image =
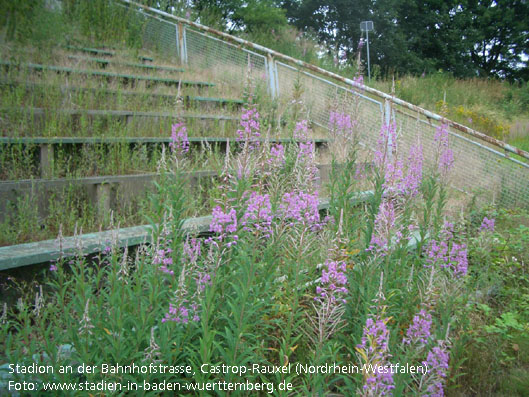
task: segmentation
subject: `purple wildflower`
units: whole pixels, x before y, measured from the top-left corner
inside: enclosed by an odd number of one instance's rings
[[[295,171],[298,175],[299,185],[298,183],[298,188],[311,190],[312,184],[316,178],[317,173],[317,169],[315,161],[315,149],[314,141],[309,138],[309,125],[307,120],[302,120],[296,124],[294,131],[294,139],[299,141],[297,149],[298,150]]]
[[[301,192],[284,193],[280,207],[280,212],[284,218],[292,220],[310,226],[318,226],[320,221],[320,215],[318,209],[318,193],[317,191],[312,194]]]
[[[270,155],[268,159],[267,160],[267,164],[273,168],[280,168],[284,165],[285,161],[285,150],[282,144],[279,144],[281,143],[273,145],[270,149]]]
[[[173,153],[177,153],[180,157],[184,155],[189,151],[189,142],[187,133],[187,129],[183,123],[179,123],[177,124],[173,124],[172,126],[171,141],[169,145]]]
[[[426,310],[422,309],[413,317],[412,323],[407,331],[406,337],[402,339],[404,344],[416,344],[426,345],[428,342],[428,340],[431,336],[431,332],[432,318],[430,314]]]
[[[416,196],[418,192],[422,180],[423,170],[423,152],[422,145],[418,144],[414,145],[410,148],[408,159],[408,166],[407,173],[404,177],[399,187],[399,190],[408,195],[412,197]]]
[[[388,124],[390,125],[383,124],[377,141],[376,148],[374,155],[374,160],[375,164],[380,170],[385,171],[388,160],[392,157],[396,147],[396,124],[394,123]]]
[[[466,245],[462,244],[453,243],[452,248],[450,254],[450,259],[452,263],[451,267],[455,276],[458,277],[466,275],[468,271],[468,261]]]
[[[383,273],[381,273],[379,290],[374,300],[375,305],[376,315],[370,314],[367,319],[363,331],[363,335],[361,339],[361,343],[356,346],[359,356],[364,362],[364,368],[368,369],[364,373],[364,382],[362,395],[372,396],[387,395],[391,395],[394,388],[393,374],[389,361],[391,357],[389,350],[389,331],[387,327],[390,318],[385,317],[386,306],[384,304],[385,298],[383,292]]]
[[[162,322],[173,322],[186,324],[191,321],[195,322],[199,320],[200,304],[200,299],[207,286],[211,284],[211,277],[206,268],[200,266],[199,261],[201,250],[200,240],[193,238],[185,241],[183,249],[182,259],[183,263],[181,269],[178,281],[178,287],[174,295],[169,304],[169,309],[162,320]],[[158,256],[162,254],[163,250],[161,252],[157,252]]]
[[[172,321],[174,322],[187,324],[189,321],[189,311],[184,305],[176,306],[170,303],[168,312],[162,320],[162,322]]]
[[[240,125],[242,128],[237,131],[238,135],[237,141],[243,142],[248,145],[249,149],[253,149],[259,146],[260,129],[259,114],[255,106],[247,109],[243,109],[241,117]]]
[[[198,291],[202,292],[205,290],[206,286],[211,285],[211,276],[207,273],[203,272],[199,272],[195,280],[197,288]]]
[[[329,126],[330,136],[333,146],[332,150],[340,161],[345,161],[351,149],[353,148],[356,141],[356,129],[358,122],[349,115],[341,112],[331,111],[329,117]]]
[[[410,147],[410,149],[407,160],[407,169],[404,173],[404,162],[397,157],[397,131],[395,122],[388,125],[383,125],[378,138],[374,155],[374,162],[379,171],[384,177],[384,182],[383,187],[386,191],[401,193],[412,197],[416,195],[422,180],[423,171],[423,149],[421,144],[419,143]]]
[[[454,159],[453,152],[450,148],[449,142],[449,138],[448,125],[443,124],[436,128],[436,132],[434,136],[434,140],[438,146],[438,169],[442,176],[446,176],[452,167],[454,163]]]
[[[393,377],[393,373],[389,365],[375,365],[371,368],[372,372],[368,369],[366,378],[364,383],[363,388],[365,395],[372,396],[392,396],[392,391],[395,387]]]
[[[316,287],[316,292],[318,296],[314,300],[322,302],[328,299],[331,303],[335,303],[338,300],[345,303],[345,299],[342,296],[349,291],[344,287],[347,283],[347,278],[345,274],[346,268],[345,262],[341,261],[338,262],[327,260],[322,271],[322,275],[320,281],[320,285]]]
[[[382,201],[379,207],[379,210],[374,223],[374,232],[371,239],[370,245],[367,249],[367,251],[375,252],[385,256],[388,252],[391,244],[398,244],[402,237],[402,233],[401,230],[396,228],[396,215],[394,206],[392,201]]]
[[[383,186],[386,191],[400,193],[412,197],[417,196],[422,179],[423,171],[423,153],[422,146],[419,144],[411,147],[408,155],[407,162],[408,166],[406,172],[404,170],[404,162],[395,157],[391,162],[386,159],[385,170],[385,178]]]
[[[166,234],[164,231],[159,238],[154,246],[152,246],[151,256],[153,265],[158,265],[158,270],[164,273],[173,276],[175,271],[170,270],[169,266],[173,265],[172,249],[170,247],[171,240],[165,238]]]
[[[361,51],[363,47],[365,42],[363,38],[360,38],[358,45],[358,52],[360,52]]]
[[[238,237],[235,233],[237,230],[237,218],[236,211],[233,207],[225,213],[220,206],[216,206],[213,210],[212,215],[212,220],[210,224],[210,231],[219,234],[215,238],[211,237],[204,242],[207,244],[216,243],[215,240],[220,241],[227,241],[226,248],[237,244]],[[227,238],[227,237],[229,237],[229,242]]]
[[[381,353],[385,353],[388,351],[389,333],[386,324],[388,319],[383,320],[379,317],[374,318],[368,316],[363,332],[363,336],[360,344],[356,346],[370,354],[378,352]]]
[[[402,191],[404,174],[404,165],[402,161],[396,157],[396,145],[397,139],[395,122],[388,125],[384,124],[382,127],[378,138],[374,155],[374,162],[381,175],[384,175],[384,182],[383,187],[385,190],[398,192]]]
[[[329,117],[329,129],[333,135],[343,136],[347,136],[351,134],[354,128],[357,124],[357,120],[354,120],[351,116],[344,113],[331,111]]]
[[[55,264],[51,264],[49,270],[50,271],[52,271],[53,272],[58,270],[58,268]]]
[[[174,275],[174,271],[170,270],[166,265],[163,265],[159,267],[160,268],[158,269],[164,273],[168,274],[172,276]]]
[[[368,169],[366,164],[357,164],[355,170],[355,174],[354,179],[357,180],[362,180],[366,178]]]
[[[385,177],[383,187],[385,190],[390,191],[400,192],[404,173],[403,168],[403,162],[400,160],[395,158],[394,162],[387,162],[385,169]]]
[[[356,84],[360,85],[361,88],[364,89],[364,76],[360,74],[354,77],[353,80]]]
[[[272,229],[271,228],[273,216],[271,206],[269,194],[261,195],[256,192],[251,192],[250,196],[247,202],[247,206],[242,218],[241,222],[243,229],[249,231],[253,230],[263,232],[263,236],[267,238],[271,236]]]
[[[449,367],[449,353],[446,345],[446,341],[439,340],[437,345],[428,353],[426,361],[422,363],[428,370],[426,378],[421,381],[421,389],[426,389],[424,395],[439,397],[444,396],[444,385],[447,375]]]
[[[436,346],[429,352],[427,358],[426,362],[432,370],[437,371],[442,378],[446,377],[449,368],[448,364],[449,358],[449,354],[443,346]]]
[[[296,124],[294,132],[294,139],[300,140],[299,147],[298,158],[307,161],[312,161],[314,156],[314,142],[309,139],[308,122],[307,120],[302,120]]]
[[[465,244],[459,244],[454,241],[454,234],[453,229],[454,225],[446,221],[440,233],[439,241],[432,239],[427,246],[426,249],[427,258],[425,268],[437,264],[439,267],[452,270],[454,276],[459,277],[466,275],[468,271],[468,264],[467,249]]]
[[[234,233],[237,229],[237,223],[236,210],[232,208],[230,211],[225,213],[220,206],[216,206],[213,210],[212,215],[212,220],[210,226],[210,231],[221,234],[226,233]]]
[[[365,361],[367,370],[364,374],[364,383],[363,387],[364,395],[374,396],[375,395],[391,395],[394,388],[393,374],[388,364],[389,356],[389,331],[387,328],[388,317],[383,319],[379,314],[375,317],[368,317],[360,344],[356,346],[357,351],[361,352],[361,356]]]
[[[173,259],[170,255],[172,251],[170,248],[166,248],[162,247],[163,248],[157,248],[154,253],[152,261],[153,265],[159,265],[159,270],[164,273],[174,275],[174,271],[170,270],[167,266],[173,265]]]
[[[184,243],[183,250],[183,255],[184,259],[189,263],[196,263],[201,254],[201,240],[197,240],[196,238],[192,238],[191,240],[187,239]]]
[[[481,232],[485,231],[494,232],[495,224],[495,219],[489,219],[486,217],[485,216],[479,229],[480,233]]]

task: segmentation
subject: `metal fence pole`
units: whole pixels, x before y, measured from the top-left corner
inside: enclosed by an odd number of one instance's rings
[[[273,66],[274,78],[275,84],[276,94],[279,99],[280,93],[279,80],[277,63],[274,59]]]
[[[384,120],[386,131],[388,135],[386,151],[388,155],[388,158],[391,162],[393,159],[395,146],[396,142],[393,142],[393,136],[389,132],[391,127],[392,113],[392,109],[391,102],[386,98],[384,106]]]
[[[272,99],[276,99],[278,96],[278,92],[277,87],[278,89],[277,80],[277,67],[275,61],[272,56],[269,54],[267,56],[267,73],[269,89],[270,94],[272,98]]]
[[[366,34],[367,48],[367,53],[368,71],[368,78],[369,82],[371,81],[370,70],[370,59],[369,42],[369,37],[368,30],[366,30]]]
[[[178,40],[180,59],[182,64],[187,64],[188,59],[187,56],[187,50],[185,36],[185,28],[182,23],[178,22]]]
[[[179,59],[181,59],[180,44],[179,36],[180,38],[179,29],[179,25],[175,25],[175,40],[176,38],[175,44],[177,55]]]

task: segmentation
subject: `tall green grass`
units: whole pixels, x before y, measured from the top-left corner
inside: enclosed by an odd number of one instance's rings
[[[529,141],[529,131],[526,121],[529,116],[529,83],[513,84],[495,79],[476,78],[472,79],[457,79],[446,73],[438,73],[422,77],[410,76],[396,76],[394,82],[394,90],[396,96],[409,102],[432,111],[443,114],[448,118],[491,136],[525,147]],[[391,92],[393,88],[393,80],[373,80],[371,86],[386,92]]]

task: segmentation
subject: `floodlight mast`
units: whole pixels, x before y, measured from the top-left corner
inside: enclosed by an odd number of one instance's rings
[[[364,21],[360,23],[360,27],[361,31],[365,31],[366,32],[367,50],[368,73],[368,78],[370,83],[370,61],[369,40],[369,31],[373,30],[373,22],[371,21]]]

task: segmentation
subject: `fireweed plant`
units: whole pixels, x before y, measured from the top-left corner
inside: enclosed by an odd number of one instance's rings
[[[149,364],[190,365],[193,371],[173,373],[81,373],[11,374],[13,380],[76,382],[200,382],[271,382],[277,395],[287,395],[276,388],[282,382],[291,383],[295,395],[321,395],[332,392],[347,395],[444,395],[460,365],[458,333],[461,298],[472,271],[468,244],[489,239],[495,224],[489,217],[475,227],[470,241],[458,223],[446,217],[445,207],[453,159],[446,127],[441,126],[436,133],[436,165],[423,158],[421,141],[414,143],[407,153],[399,153],[397,126],[383,125],[373,159],[358,161],[357,122],[337,108],[330,117],[331,138],[340,142],[341,150],[332,161],[327,187],[322,185],[309,121],[296,119],[290,135],[298,140],[283,144],[269,144],[269,131],[263,130],[257,104],[242,110],[238,148],[226,150],[207,230],[183,230],[184,217],[191,200],[184,171],[190,162],[185,124],[176,124],[171,132],[172,144],[162,153],[158,166],[160,175],[151,199],[152,236],[143,245],[125,250],[119,247],[115,237],[95,257],[63,257],[46,268],[45,280],[15,302],[0,307],[0,370],[8,363],[54,365]],[[308,373],[257,371],[221,373],[212,366],[283,366],[299,364],[309,365],[367,366],[365,372],[323,371]],[[423,367],[428,372],[402,372],[407,364]],[[328,207],[326,215],[321,210],[323,188],[327,189]],[[359,186],[369,186],[370,193],[363,193]]]

